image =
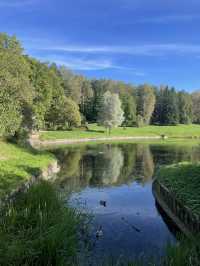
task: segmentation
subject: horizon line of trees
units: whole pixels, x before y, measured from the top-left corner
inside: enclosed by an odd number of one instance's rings
[[[190,93],[165,86],[158,87],[147,84],[136,86],[119,81],[103,79],[88,79],[84,76],[75,74],[64,66],[58,66],[55,64],[43,63],[36,59],[24,54],[20,43],[15,36],[9,36],[4,33],[0,33],[0,135],[5,136],[16,135],[23,131],[39,130],[43,129],[56,130],[64,130],[69,129],[90,123],[99,123],[107,127],[121,126],[138,127],[145,126],[150,124],[161,125],[172,125],[181,124],[200,123],[200,90],[190,94]]]

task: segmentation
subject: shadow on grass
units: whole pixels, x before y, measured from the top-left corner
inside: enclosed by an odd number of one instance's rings
[[[105,133],[105,131],[103,130],[95,130],[90,129],[86,130],[86,132],[97,133]]]

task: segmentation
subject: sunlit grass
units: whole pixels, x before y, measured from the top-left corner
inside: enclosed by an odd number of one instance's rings
[[[21,148],[16,145],[7,143],[7,142],[0,141],[0,196],[4,195],[20,186],[20,184],[24,183],[25,181],[29,180],[32,175],[38,175],[43,168],[47,168],[50,163],[55,160],[54,156],[49,153],[45,152],[39,152],[27,149]]]
[[[117,137],[146,136],[158,136],[165,135],[169,137],[178,138],[200,138],[200,125],[188,125],[166,126],[148,126],[140,128],[132,127],[125,127],[127,128],[120,127],[112,129],[111,134],[108,134],[104,127],[98,126],[95,124],[89,124],[89,130],[77,129],[70,131],[54,131],[42,132],[40,136],[41,140],[69,139],[92,138],[113,137]]]

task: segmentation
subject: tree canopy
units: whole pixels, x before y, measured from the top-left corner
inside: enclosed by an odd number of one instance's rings
[[[200,92],[198,91],[191,94],[184,91],[177,91],[176,89],[165,86],[158,87],[147,84],[136,86],[121,81],[117,81],[106,79],[89,79],[72,71],[64,66],[58,66],[53,63],[45,63],[24,54],[22,46],[15,36],[9,36],[4,33],[0,33],[0,136],[7,136],[12,135],[21,130],[62,129],[68,129],[72,127],[77,127],[86,122],[90,123],[99,122],[108,127],[119,126],[145,126],[150,124],[165,125],[196,123],[200,123]]]

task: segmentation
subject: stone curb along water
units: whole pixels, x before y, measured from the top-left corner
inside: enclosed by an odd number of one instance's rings
[[[40,140],[39,136],[40,136],[39,132],[31,135],[30,136],[28,142],[31,147],[36,148],[40,148],[55,145],[63,145],[80,143],[95,142],[99,141],[99,142],[103,141],[107,141],[134,140],[154,140],[167,139],[167,137],[166,135],[163,139],[163,136],[125,136],[119,137],[115,136],[111,137],[91,138],[70,139],[66,139],[50,140],[43,140],[45,141]]]
[[[199,216],[194,214],[189,208],[181,203],[172,192],[169,191],[167,187],[156,179],[155,179],[153,183],[153,188],[152,186],[154,196],[156,200],[161,207],[165,212],[174,222],[177,226],[187,237],[192,238],[195,234],[200,232],[200,218]]]
[[[60,170],[60,166],[59,166],[57,161],[55,160],[53,160],[48,166],[40,170],[41,171],[37,174],[39,175],[31,176],[30,179],[26,182],[25,182],[17,188],[11,192],[5,197],[4,197],[2,201],[0,198],[0,206],[3,202],[15,199],[19,193],[22,193],[26,191],[32,185],[40,180],[51,180],[53,181],[57,174]]]

